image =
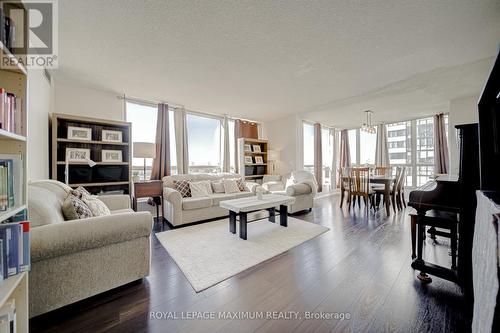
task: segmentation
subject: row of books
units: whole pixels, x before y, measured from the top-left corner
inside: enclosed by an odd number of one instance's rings
[[[25,210],[10,218],[8,223],[4,222],[0,224],[0,280],[6,279],[11,276],[16,275],[22,272],[30,270],[30,236],[29,238],[30,226],[28,220],[27,222],[26,210]]]
[[[25,124],[24,113],[22,109],[22,99],[0,87],[0,129],[3,129],[7,131],[21,135],[24,135],[25,130],[24,125]]]
[[[0,40],[4,45],[6,47],[10,50],[12,51],[12,46],[14,41],[15,35],[15,26],[12,19],[6,16],[3,10],[3,8],[0,8]]]
[[[0,211],[5,211],[22,204],[23,182],[23,170],[22,155],[8,154],[0,154]]]

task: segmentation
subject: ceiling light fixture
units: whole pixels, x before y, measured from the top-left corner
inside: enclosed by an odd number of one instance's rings
[[[366,123],[363,123],[362,127],[361,128],[362,131],[372,134],[376,134],[376,128],[372,123],[372,117],[373,111],[369,110],[363,112],[367,113],[366,114]]]

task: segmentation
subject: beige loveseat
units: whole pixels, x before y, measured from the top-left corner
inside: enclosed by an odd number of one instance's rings
[[[262,185],[263,189],[271,193],[291,196],[295,198],[295,202],[288,207],[288,213],[295,213],[304,210],[313,208],[314,202],[314,198],[317,193],[317,184],[313,175],[309,172],[302,170],[292,172],[290,176],[287,177],[279,175],[268,175],[264,176]]]
[[[219,207],[219,202],[225,200],[240,198],[255,195],[255,191],[258,185],[257,183],[249,182],[245,182],[246,191],[231,194],[221,193],[215,193],[205,197],[182,197],[181,193],[174,188],[174,180],[185,180],[200,181],[204,180],[217,181],[225,179],[230,179],[241,178],[241,176],[236,174],[230,173],[208,174],[201,173],[199,174],[184,174],[168,176],[163,178],[163,183],[164,187],[163,192],[163,213],[164,218],[174,226],[186,224],[219,217],[228,216],[228,210]]]
[[[150,274],[150,235],[152,227],[152,218],[149,212],[134,213],[130,208],[130,197],[125,195],[111,195],[98,197],[111,209],[112,215],[69,221],[65,221],[61,210],[61,206],[70,188],[64,184],[53,180],[30,182],[28,189],[29,219],[31,223],[31,271],[29,275],[29,288],[30,318],[142,278]]]

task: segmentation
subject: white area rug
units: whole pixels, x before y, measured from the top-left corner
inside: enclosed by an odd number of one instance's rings
[[[199,292],[223,281],[245,270],[284,252],[329,230],[327,227],[308,222],[291,217],[288,218],[288,227],[280,227],[278,216],[276,216],[277,223],[268,222],[267,219],[249,223],[247,227],[247,240],[239,239],[239,223],[237,220],[237,235],[229,233],[229,223],[226,219],[158,233],[156,235],[160,242],[180,268],[195,290]]]

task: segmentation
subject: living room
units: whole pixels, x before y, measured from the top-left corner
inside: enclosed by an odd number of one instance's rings
[[[462,331],[495,332],[500,325],[498,256],[500,138],[499,81],[500,4],[493,0],[424,2],[406,1],[141,1],[137,0],[9,1],[0,1],[0,296],[0,332],[216,332]]]

